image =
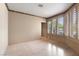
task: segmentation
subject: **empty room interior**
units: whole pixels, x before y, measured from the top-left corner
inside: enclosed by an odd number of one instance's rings
[[[0,56],[79,56],[79,4],[77,3],[0,3]]]

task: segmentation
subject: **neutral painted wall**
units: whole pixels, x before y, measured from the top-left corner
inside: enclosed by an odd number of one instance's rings
[[[32,16],[18,13],[9,11],[9,44],[13,44],[17,43],[26,42],[32,40],[40,39],[41,33],[41,22],[45,22],[45,19],[43,18]]]
[[[3,55],[5,52],[8,45],[8,12],[6,7],[5,4],[0,3],[0,55]]]

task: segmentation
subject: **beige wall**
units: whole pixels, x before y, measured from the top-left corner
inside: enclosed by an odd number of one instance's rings
[[[43,18],[41,18],[33,16],[22,14],[14,12],[9,11],[9,44],[13,44],[23,42],[27,42],[27,41],[39,39],[41,35],[41,22],[45,22],[45,19]]]
[[[0,55],[3,55],[8,45],[8,12],[6,7],[5,4],[0,3]]]

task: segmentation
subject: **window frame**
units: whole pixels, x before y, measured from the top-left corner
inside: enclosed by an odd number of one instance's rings
[[[60,15],[57,17],[57,26],[58,24],[58,18],[63,17],[63,34],[61,35],[60,35],[56,33],[57,35],[62,36],[64,35],[64,18],[64,14]],[[58,27],[56,31],[57,33],[58,29]]]
[[[76,26],[76,36],[75,39],[79,39],[79,26],[78,26],[79,25],[79,4],[77,4],[70,8],[69,10],[66,11],[65,13],[61,14],[54,17],[50,18],[53,19],[56,18],[56,35],[59,35],[57,34],[58,17],[63,16],[64,17],[63,24],[64,27],[63,27],[63,35],[67,36],[65,34],[65,20],[67,20],[68,24],[66,25],[66,28],[68,26],[68,29],[66,29],[66,31],[68,31],[68,35],[67,35],[69,37],[74,39],[72,36],[73,31],[72,31],[72,26],[74,26],[72,25],[73,24],[73,9],[76,8],[76,25],[75,26]],[[52,33],[52,26],[51,26],[51,33]],[[68,17],[66,15],[68,15]],[[48,21],[50,21],[49,19]],[[66,18],[65,18],[66,17]],[[52,24],[51,24],[52,25]],[[68,25],[69,25],[69,26]]]
[[[51,22],[51,24],[52,24],[51,20],[50,21],[47,21],[47,28],[48,29],[47,32],[48,34],[51,34],[51,30],[52,30],[52,28],[50,28],[50,31],[49,31],[49,25],[48,22]],[[50,27],[52,27],[52,25]]]
[[[56,19],[56,33],[54,33],[54,35],[57,35],[57,17],[52,18],[52,24],[53,24],[53,19]],[[52,30],[52,31],[54,31]],[[53,34],[53,33],[52,33]]]

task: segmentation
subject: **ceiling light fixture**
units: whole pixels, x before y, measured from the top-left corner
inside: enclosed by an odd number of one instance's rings
[[[43,7],[43,4],[38,4],[38,7]]]

